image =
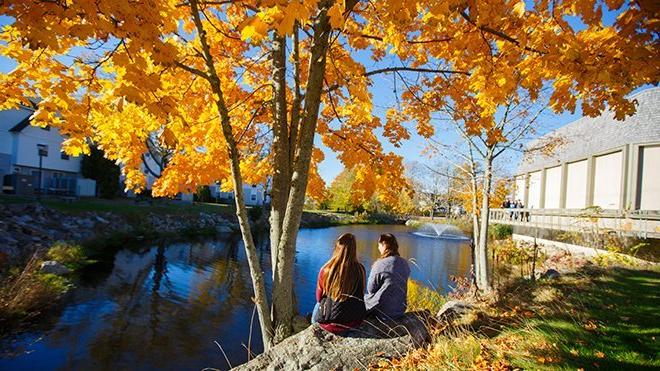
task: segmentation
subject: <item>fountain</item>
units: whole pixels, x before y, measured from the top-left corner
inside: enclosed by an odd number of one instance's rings
[[[424,223],[415,231],[411,233],[418,236],[432,238],[453,239],[457,239],[466,240],[470,237],[466,237],[461,230],[456,227],[452,225],[446,224],[428,223]]]

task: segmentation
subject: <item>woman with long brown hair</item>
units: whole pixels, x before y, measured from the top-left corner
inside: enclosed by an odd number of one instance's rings
[[[328,262],[322,267],[319,273],[316,294],[317,304],[314,309],[312,321],[319,323],[322,328],[333,333],[339,333],[351,328],[359,326],[366,315],[366,311],[363,299],[366,275],[364,266],[357,260],[356,249],[356,240],[353,234],[347,233],[340,236],[336,241],[332,256]]]
[[[407,282],[410,275],[410,269],[407,260],[399,256],[398,243],[394,235],[387,233],[380,236],[378,242],[378,247],[380,254],[380,258],[374,262],[370,271],[365,298],[365,303],[368,313],[382,319],[395,319],[401,317],[405,313],[407,305]]]

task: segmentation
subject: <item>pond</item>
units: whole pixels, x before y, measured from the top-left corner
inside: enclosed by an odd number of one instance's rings
[[[58,311],[38,329],[15,338],[3,340],[0,369],[17,370],[49,370],[72,369],[116,370],[120,369],[143,370],[152,369],[197,370],[206,367],[225,369],[247,361],[248,348],[258,354],[262,348],[256,315],[251,299],[253,294],[245,254],[239,237],[234,235],[223,239],[201,242],[149,246],[139,251],[122,250],[117,253],[112,264],[101,265],[86,273]],[[316,229],[300,229],[297,246],[295,273],[295,290],[300,313],[310,313],[315,303],[314,293],[318,271],[330,256],[334,240],[342,233],[351,232],[357,236],[359,260],[368,268],[377,257],[377,240],[380,233],[393,232],[399,241],[401,255],[411,262],[412,278],[443,292],[450,288],[450,275],[466,275],[470,266],[470,249],[465,239],[430,238],[401,225],[386,226],[358,225]],[[258,241],[262,267],[270,278],[270,257],[266,237]]]

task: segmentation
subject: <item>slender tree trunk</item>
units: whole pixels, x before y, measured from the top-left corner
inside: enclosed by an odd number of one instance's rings
[[[472,209],[471,216],[473,227],[473,266],[475,278],[479,277],[481,268],[479,256],[479,250],[476,246],[479,242],[479,219],[477,211],[479,206],[478,203],[478,186],[477,181],[476,166],[473,160],[470,164],[471,200]],[[477,285],[479,288],[479,283],[475,282]]]
[[[302,98],[300,83],[301,66],[299,46],[299,24],[297,20],[294,25],[293,38],[293,50],[294,84],[293,99],[291,109],[291,117],[289,139],[289,160],[290,164],[289,171],[289,180],[291,179],[296,147],[298,142],[298,133],[300,122]]]
[[[219,114],[223,135],[227,144],[227,149],[230,160],[230,166],[235,195],[236,214],[238,219],[242,237],[244,243],[255,295],[254,299],[259,317],[264,349],[268,349],[271,345],[272,333],[272,325],[269,313],[263,273],[252,235],[244,199],[242,176],[240,170],[240,156],[231,126],[229,113],[225,102],[218,75],[214,65],[213,60],[207,40],[206,33],[201,21],[197,0],[190,0],[191,11],[202,49],[207,69],[208,79],[213,92],[216,96],[216,104]]]
[[[491,290],[488,271],[487,252],[487,245],[490,202],[490,194],[492,179],[492,150],[489,150],[484,162],[485,165],[482,192],[482,202],[480,220],[481,224],[479,236],[479,243],[477,248],[478,263],[480,267],[477,279],[480,289],[487,292]]]
[[[317,120],[319,111],[330,31],[329,20],[327,12],[333,1],[325,1],[319,4],[320,12],[314,24],[314,34],[312,42],[309,70],[309,74],[297,148],[295,154],[289,193],[282,227],[282,231],[277,248],[276,274],[274,279],[278,286],[277,290],[273,292],[273,299],[277,298],[278,327],[275,342],[279,341],[290,335],[292,331],[291,323],[295,311],[293,299],[293,268],[295,256],[295,245],[304,203]]]
[[[287,121],[286,84],[285,37],[278,36],[275,32],[273,39],[273,48],[271,54],[273,69],[273,113],[274,121],[272,150],[274,154],[274,162],[271,192],[270,235],[271,246],[276,247],[271,249],[273,278],[275,277],[277,252],[276,248],[279,244],[279,240],[287,201],[290,175],[289,147]]]
[[[291,287],[286,287],[284,271],[290,269],[285,264],[280,265],[282,251],[280,251],[280,241],[290,188],[291,167],[287,115],[286,88],[286,38],[275,33],[273,37],[273,47],[272,51],[274,98],[273,104],[274,118],[273,142],[274,162],[273,184],[271,192],[270,239],[273,286],[272,291],[272,317],[275,334],[273,341],[277,343],[292,332],[292,320],[295,313],[295,309]]]

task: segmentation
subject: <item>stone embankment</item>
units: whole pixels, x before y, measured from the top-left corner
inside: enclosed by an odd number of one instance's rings
[[[159,234],[173,233],[188,229],[214,228],[218,233],[227,233],[238,230],[238,224],[225,216],[218,214],[201,213],[193,215],[159,215],[148,213],[139,219],[131,218],[108,212],[85,212],[78,214],[65,213],[37,204],[10,204],[0,206],[0,268],[6,264],[12,264],[27,260],[37,250],[50,247],[55,241],[65,241],[82,242],[97,237],[110,236],[114,233],[139,233],[146,230],[155,231]]]

